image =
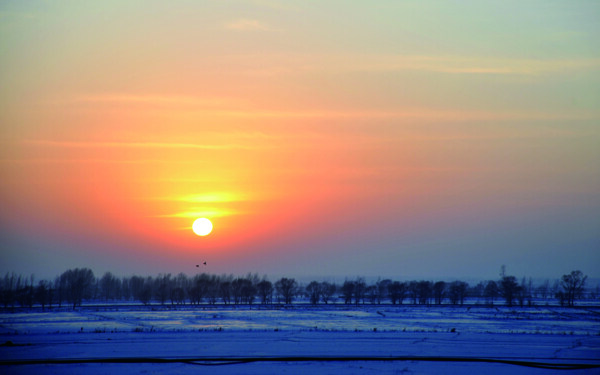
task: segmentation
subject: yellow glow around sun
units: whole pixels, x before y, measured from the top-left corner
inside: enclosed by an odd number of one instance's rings
[[[195,220],[192,226],[194,233],[200,236],[205,236],[211,233],[213,226],[210,220],[206,218],[200,218],[196,220]]]

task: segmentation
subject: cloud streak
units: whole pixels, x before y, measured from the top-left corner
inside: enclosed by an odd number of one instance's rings
[[[104,93],[106,94],[86,95],[79,96],[73,99],[74,102],[92,103],[127,104],[145,104],[171,106],[217,107],[232,106],[241,106],[245,101],[239,100],[235,100],[225,97],[211,97],[180,95],[163,95],[119,93]]]
[[[191,149],[214,150],[247,149],[253,149],[256,147],[249,145],[227,144],[206,144],[184,143],[172,143],[150,142],[97,142],[75,141],[34,140],[28,140],[24,143],[42,146],[69,148],[126,148],[149,149]]]
[[[600,70],[600,58],[591,58],[537,59],[475,56],[434,55],[373,54],[369,55],[353,54],[322,54],[271,54],[263,55],[249,54],[229,57],[244,62],[247,67],[248,63],[256,65],[248,67],[248,73],[255,72],[260,75],[270,72],[274,75],[296,74],[303,72],[329,72],[338,74],[345,72],[389,72],[418,71],[451,74],[498,75],[533,76],[579,71]]]
[[[378,119],[412,119],[458,121],[481,120],[542,120],[546,119],[561,120],[582,120],[599,119],[600,112],[581,111],[573,112],[563,111],[515,111],[453,110],[433,108],[405,108],[369,110],[353,109],[349,110],[288,108],[267,108],[255,106],[241,99],[231,98],[209,98],[192,96],[113,93],[98,95],[86,95],[73,98],[72,102],[123,104],[165,105],[179,107],[193,107],[196,114],[218,117],[243,118],[297,118]],[[104,147],[163,148],[228,149],[241,149],[254,148],[247,145],[229,144],[202,144],[180,143],[144,142],[69,142],[45,140],[33,140],[28,142],[52,146],[75,147]],[[423,65],[417,70],[428,70],[454,74],[508,74],[515,69],[488,67],[483,68],[443,66],[439,62],[428,67]],[[596,67],[594,61],[582,62],[547,63],[546,69],[579,69]],[[274,135],[257,132],[235,132],[226,134],[229,139],[272,139]],[[351,70],[394,70],[393,65],[371,64],[363,64],[359,63],[345,67]],[[600,58],[597,62],[600,70]]]
[[[234,202],[248,200],[243,195],[238,193],[222,192],[216,192],[212,193],[190,195],[187,195],[178,197],[168,198],[163,198],[166,200],[179,201],[189,203],[213,203]]]
[[[241,212],[228,209],[216,208],[208,208],[204,209],[194,209],[190,211],[180,212],[174,214],[158,215],[154,217],[171,218],[188,218],[211,217],[211,218],[218,217],[223,217],[228,216],[237,215],[241,214]]]

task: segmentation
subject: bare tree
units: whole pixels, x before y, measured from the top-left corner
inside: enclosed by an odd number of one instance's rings
[[[504,276],[500,282],[500,291],[506,302],[506,305],[512,306],[515,299],[520,291],[520,287],[517,282],[515,276]]]
[[[446,283],[443,281],[439,281],[435,283],[434,283],[432,288],[435,302],[435,304],[440,305],[445,297]]]
[[[166,301],[169,297],[171,293],[172,285],[171,278],[171,274],[159,274],[155,281],[155,286],[154,290],[156,294],[156,298],[160,301],[161,305],[164,305]]]
[[[198,304],[202,303],[209,286],[210,280],[210,276],[205,273],[201,273],[203,274],[198,274],[193,277],[190,283],[188,293],[190,300],[190,304]]]
[[[210,304],[216,304],[217,301],[220,295],[220,291],[221,277],[214,275],[210,275],[207,281],[206,290],[206,298]]]
[[[432,283],[429,281],[419,281],[417,284],[417,289],[419,304],[424,304],[429,305],[429,301],[431,297],[432,289]]]
[[[411,297],[413,305],[418,303],[419,292],[418,289],[418,283],[415,281],[409,281],[407,285],[407,292],[410,299]]]
[[[391,301],[394,305],[398,303],[402,304],[404,299],[405,299],[407,287],[406,284],[398,281],[393,281],[388,287],[388,294]]]
[[[321,297],[321,285],[320,283],[316,281],[311,281],[306,287],[306,292],[310,300],[311,304],[316,305],[319,301]]]
[[[455,281],[449,284],[449,297],[452,304],[457,304],[464,305],[464,300],[466,296],[466,292],[468,288],[468,283],[461,281]]]
[[[231,282],[231,292],[233,299],[234,304],[238,304],[242,301],[242,296],[243,280],[239,278],[237,278]]]
[[[273,286],[271,282],[266,279],[264,279],[258,283],[257,286],[258,293],[261,299],[261,303],[263,304],[267,304],[272,302],[273,288]]]
[[[231,303],[232,276],[222,276],[219,288],[219,292],[221,296],[221,298],[224,304],[228,304]]]
[[[116,286],[116,279],[111,272],[106,272],[102,277],[99,282],[100,289],[105,301],[107,301],[112,298],[113,298],[114,290]]]
[[[13,272],[12,274],[6,273],[2,281],[1,293],[0,294],[3,306],[7,309],[10,304],[14,309],[16,298],[16,276]]]
[[[189,287],[188,286],[189,282],[187,276],[183,273],[179,273],[172,281],[172,287],[170,290],[170,296],[171,304],[185,304],[186,295],[186,291]]]
[[[388,295],[388,289],[390,285],[393,282],[389,279],[386,279],[382,280],[378,280],[376,284],[377,290],[377,304],[381,304],[382,300]]]
[[[123,277],[120,279],[121,291],[121,300],[127,301],[131,300],[131,289],[129,284],[129,280],[127,277]]]
[[[378,302],[378,299],[380,302],[379,294],[379,290],[376,284],[375,285],[371,285],[367,286],[366,291],[366,296],[368,297],[370,304],[374,304]]]
[[[337,290],[337,286],[333,283],[326,282],[322,282],[321,285],[321,296],[322,300],[326,305],[330,301],[331,301],[335,294]]]
[[[342,297],[344,298],[344,303],[347,304],[351,304],[352,300],[353,295],[354,297],[354,286],[355,288],[354,282],[347,280],[345,280],[341,288]]]
[[[583,275],[581,271],[577,270],[572,272],[569,274],[563,275],[561,279],[561,286],[564,292],[565,298],[568,306],[574,306],[574,302],[576,298],[580,297],[583,292],[585,283],[587,276]]]
[[[147,302],[144,294],[145,286],[146,279],[141,276],[131,276],[128,281],[130,291],[133,299],[141,302],[145,304],[150,301],[151,295],[148,297]]]
[[[499,296],[499,290],[498,286],[496,282],[492,280],[491,280],[487,282],[487,283],[484,290],[484,294],[486,298],[487,303],[492,306],[493,306],[495,298]]]
[[[283,299],[285,304],[291,304],[294,296],[297,290],[297,284],[295,279],[282,278],[275,283],[275,289],[279,296]]]
[[[367,287],[364,278],[360,277],[359,276],[354,283],[354,290],[355,304],[358,305],[362,299],[364,305],[364,298],[366,293]]]
[[[37,302],[41,305],[43,310],[45,309],[45,305],[49,303],[51,304],[50,293],[50,288],[47,281],[45,280],[40,280],[36,289],[35,294],[35,298]]]
[[[61,277],[64,277],[66,281],[67,299],[73,306],[73,310],[77,306],[81,306],[83,299],[91,297],[92,288],[95,279],[92,270],[85,268],[77,268],[65,271]]]
[[[149,276],[145,277],[147,278],[142,278],[142,282],[140,292],[139,299],[144,305],[148,305],[151,303],[154,293],[155,295],[154,291],[155,283],[153,277]]]
[[[28,278],[19,276],[17,279],[16,288],[16,292],[15,296],[18,303],[23,307],[27,307],[32,308],[34,303],[35,295],[35,289],[33,285],[34,281],[34,277],[32,274],[28,281]]]
[[[240,287],[241,301],[250,305],[251,305],[256,297],[256,287],[255,285],[259,283],[254,281],[254,276],[250,275],[246,277],[237,279]]]

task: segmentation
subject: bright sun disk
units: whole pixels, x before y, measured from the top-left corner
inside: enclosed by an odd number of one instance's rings
[[[192,226],[194,233],[200,236],[205,236],[211,233],[213,226],[212,222],[209,219],[205,218],[200,218],[195,220]]]

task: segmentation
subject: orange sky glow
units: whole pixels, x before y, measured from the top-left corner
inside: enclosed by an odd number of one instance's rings
[[[88,266],[119,273],[192,272],[188,265],[209,259],[212,273],[284,273],[314,275],[494,276],[502,263],[517,273],[545,277],[600,262],[597,210],[600,206],[600,125],[600,50],[597,43],[600,32],[591,15],[600,11],[595,4],[577,1],[554,7],[521,3],[445,5],[435,2],[365,4],[360,2],[324,3],[250,1],[140,4],[134,1],[87,3],[58,2],[33,5],[11,3],[0,6],[0,120],[2,125],[0,159],[2,211],[0,215],[3,271],[45,273],[44,264],[56,268]],[[211,219],[214,231],[206,237],[195,236],[190,227],[199,216]],[[538,264],[540,256],[548,256],[546,266]]]

